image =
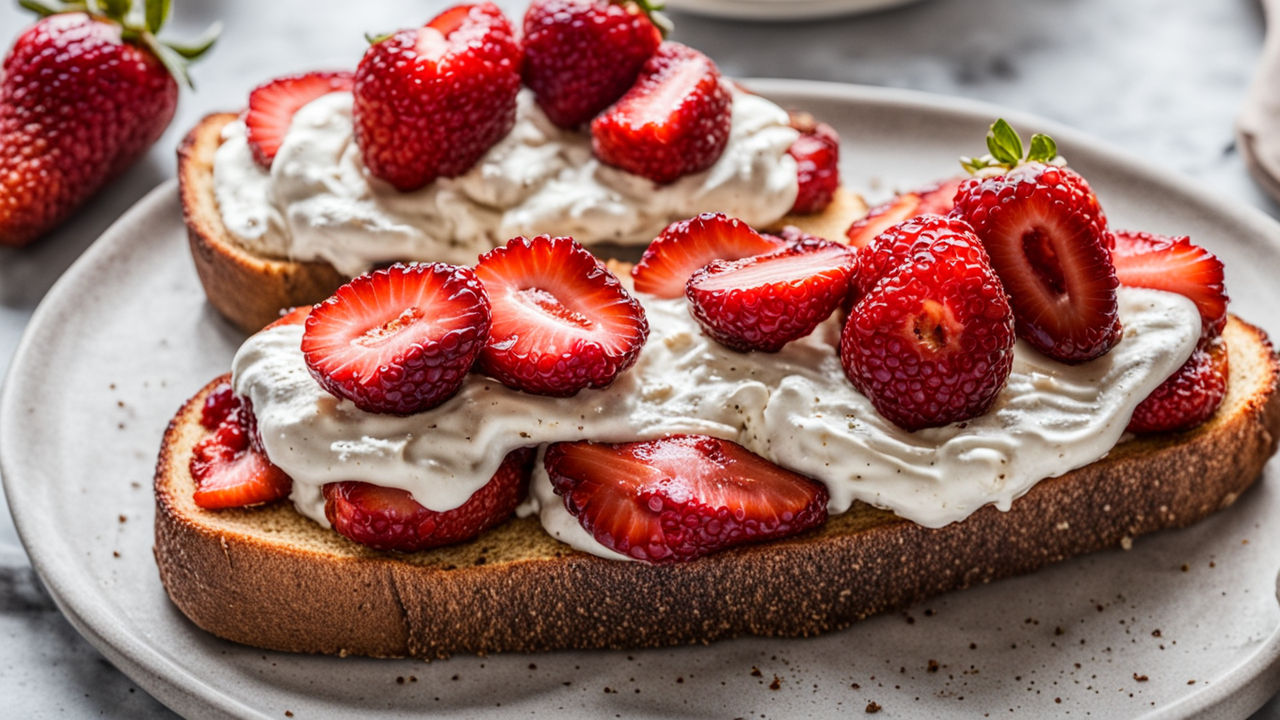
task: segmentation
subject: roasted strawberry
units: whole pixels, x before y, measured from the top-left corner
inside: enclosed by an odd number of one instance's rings
[[[1225,395],[1229,376],[1229,362],[1227,345],[1221,337],[1216,335],[1201,342],[1186,363],[1138,405],[1133,414],[1127,429],[1136,433],[1173,432],[1192,428],[1208,420],[1217,409]]]
[[[792,125],[801,131],[801,135],[789,148],[788,153],[796,160],[799,188],[798,194],[790,212],[800,214],[820,213],[829,206],[840,183],[839,166],[839,137],[835,130],[827,124],[818,122],[806,113],[791,113]]]
[[[969,253],[975,250],[983,256],[983,262],[990,264],[980,242],[969,225],[961,219],[932,214],[921,214],[885,229],[857,253],[857,265],[852,286],[856,295],[861,296],[871,291],[881,278],[893,274],[911,262],[914,255],[920,252],[928,252],[937,257],[951,254],[950,246],[958,245],[961,253]]]
[[[495,4],[485,2],[473,5],[460,5],[441,13],[420,29],[406,29],[376,40],[363,56],[355,75],[353,116],[355,137],[368,171],[404,192],[422,187],[439,177],[454,177],[466,172],[514,126],[520,75],[521,50],[508,21]]]
[[[1116,296],[1117,281],[1110,251],[1111,239],[1103,211],[1085,179],[1058,163],[1056,144],[1044,135],[1034,135],[1028,159],[1023,159],[1021,141],[1004,120],[997,120],[988,136],[989,157],[964,161],[971,168],[1007,168],[1005,175],[967,179],[958,190],[953,214],[968,221],[983,244],[1008,293],[1017,321],[1017,335],[1047,356],[1066,363],[1081,363],[1104,355],[1119,341],[1121,333]]]
[[[687,561],[737,545],[793,535],[821,525],[826,519],[827,490],[820,483],[782,468],[732,442],[704,436],[680,435],[658,440],[625,444],[557,443],[546,449],[545,466],[556,493],[564,497],[565,506],[594,538],[607,548],[639,560],[657,564]]]
[[[255,420],[249,401],[234,395],[229,384],[221,384],[207,397],[203,410],[202,423],[207,429],[216,421],[211,432],[195,445],[189,464],[189,470],[195,484],[193,499],[197,506],[206,509],[217,509],[257,505],[281,499],[290,493],[292,482],[289,476],[269,461],[255,440],[257,433]]]
[[[720,157],[728,140],[731,122],[731,94],[714,63],[700,52],[678,43],[664,41],[643,67],[633,86],[617,102],[595,118],[591,126],[593,152],[603,162],[663,184],[710,167]]]
[[[844,371],[855,387],[867,397],[882,416],[909,431],[966,420],[988,411],[1011,372],[1015,336],[1013,314],[1000,282],[975,237],[965,229],[951,238],[936,236],[923,241],[907,258],[855,303],[841,336],[840,355]],[[903,223],[908,226],[935,215]]]
[[[128,17],[129,2],[76,3],[84,12],[60,13],[38,1],[21,4],[46,16],[17,37],[0,74],[0,245],[23,246],[52,229],[111,178],[126,169],[160,137],[174,115],[178,94],[176,78],[186,81],[185,63],[203,53],[213,42],[214,34],[179,54],[154,37],[166,19],[169,2],[149,2],[145,26]]]
[[[309,371],[321,386],[337,397],[349,399],[358,407],[369,412],[407,414],[423,411],[444,402],[458,390],[488,337],[490,322],[490,302],[475,273],[469,268],[436,263],[389,266],[355,278],[309,312],[300,345]]]
[[[469,540],[509,518],[526,494],[534,452],[532,448],[514,450],[506,456],[495,475],[459,507],[446,511],[432,511],[415,501],[411,494],[403,490],[354,481],[325,484],[322,489],[325,500],[325,515],[336,532],[356,542],[381,550],[410,552]]]
[[[867,214],[852,224],[846,232],[849,243],[857,248],[865,247],[879,234],[890,227],[920,214],[948,214],[953,207],[955,193],[964,178],[958,177],[940,181],[924,188],[900,194],[888,201],[869,210]]]
[[[1112,257],[1120,284],[1168,291],[1184,295],[1195,302],[1201,314],[1203,337],[1218,336],[1226,322],[1228,299],[1224,285],[1223,263],[1213,253],[1192,243],[1187,236],[1171,237],[1142,232],[1116,231]]]
[[[809,334],[837,308],[848,295],[855,262],[854,251],[846,245],[821,240],[804,243],[770,253],[734,261],[716,260],[694,273],[688,281],[686,294],[691,304],[690,311],[706,334],[729,348],[741,351],[776,352],[789,342]]]
[[[635,362],[648,335],[648,323],[642,305],[628,293],[616,276],[572,238],[541,236],[531,239],[519,237],[481,256],[475,270],[489,294],[493,309],[493,324],[489,340],[480,357],[482,371],[513,389],[544,395],[569,396],[586,387],[605,387]]]
[[[683,297],[689,277],[697,270],[716,259],[735,260],[781,249],[786,240],[759,233],[740,220],[720,213],[706,212],[692,218],[671,223],[651,242],[639,262],[631,270],[635,290],[665,298]]]
[[[246,139],[256,162],[264,168],[270,168],[275,155],[287,132],[293,116],[299,109],[313,100],[332,92],[352,90],[353,76],[351,72],[311,72],[304,74],[281,77],[260,85],[250,93],[248,108],[245,115]]]
[[[523,26],[524,65],[523,76],[526,85],[534,92],[537,103],[553,123],[564,128],[575,128],[587,122],[623,95],[634,83],[641,69],[662,42],[662,33],[650,18],[655,8],[646,0],[637,2],[602,0],[533,0],[525,14]]]

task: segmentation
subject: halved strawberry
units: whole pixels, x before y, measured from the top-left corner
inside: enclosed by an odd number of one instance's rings
[[[1202,334],[1206,337],[1217,336],[1225,325],[1229,299],[1224,288],[1223,263],[1213,253],[1192,243],[1187,236],[1171,237],[1143,232],[1115,231],[1115,246],[1112,257],[1120,284],[1168,291],[1184,295],[1195,302],[1200,312],[1202,321]]]
[[[336,532],[354,541],[377,549],[410,552],[469,540],[509,518],[526,495],[534,452],[531,447],[510,451],[492,478],[457,508],[440,512],[429,510],[414,500],[411,494],[403,490],[354,481],[325,484],[322,489],[325,500],[325,515]]]
[[[450,398],[460,387],[485,342],[490,328],[490,305],[483,286],[470,268],[434,263],[405,265],[397,264],[355,278],[309,312],[300,346],[309,371],[321,386],[334,395],[351,400],[358,408],[375,413],[409,414],[432,408]]]
[[[215,389],[206,400],[202,422],[207,427],[216,416],[221,416],[214,430],[197,443],[188,465],[196,487],[192,497],[197,506],[206,509],[216,509],[250,506],[274,501],[289,495],[292,482],[289,476],[269,461],[256,442],[256,424],[249,402],[234,395],[228,383]]]
[[[809,214],[821,212],[829,206],[840,183],[839,168],[839,137],[835,130],[827,124],[818,122],[809,114],[792,112],[791,117],[792,126],[801,131],[801,136],[788,148],[788,153],[796,160],[799,191],[790,213]]]
[[[306,305],[293,308],[286,311],[282,311],[281,317],[264,327],[263,331],[286,325],[304,325],[307,318],[314,306]]]
[[[216,430],[228,416],[240,407],[240,401],[229,382],[222,382],[213,389],[206,397],[202,407],[201,425],[209,430]]]
[[[637,264],[631,270],[635,290],[665,298],[683,297],[688,279],[697,270],[716,259],[735,260],[777,250],[784,246],[784,239],[759,233],[737,218],[731,218],[722,213],[706,212],[692,218],[671,223],[652,241]]]
[[[648,325],[642,305],[624,289],[617,277],[572,238],[541,236],[532,239],[517,237],[481,256],[475,270],[492,302],[493,322],[488,341],[480,356],[481,370],[509,387],[537,394],[569,396],[586,387],[605,387],[635,362],[648,334]]]
[[[255,161],[264,168],[269,168],[287,132],[293,116],[301,107],[328,93],[351,90],[353,85],[353,73],[342,71],[338,72],[314,72],[277,78],[259,86],[250,93],[248,109],[245,115],[246,137]]]
[[[849,243],[857,248],[865,247],[879,234],[890,227],[917,215],[929,213],[936,214],[946,214],[953,208],[956,191],[964,178],[957,177],[939,181],[920,189],[903,193],[872,209],[863,217],[851,224],[846,233]]]
[[[675,42],[663,42],[644,65],[631,89],[591,122],[593,152],[603,162],[660,183],[670,183],[682,176],[709,168],[719,158],[727,143],[731,124],[731,94],[714,63],[699,51]]]
[[[821,525],[826,519],[827,490],[820,483],[782,468],[732,442],[704,436],[680,435],[659,440],[619,444],[581,442],[552,444],[546,451],[545,465],[556,493],[564,497],[565,506],[595,539],[612,550],[649,563],[683,562],[737,545],[793,535]]]
[[[1226,391],[1229,375],[1229,362],[1227,345],[1220,336],[1216,335],[1201,342],[1186,363],[1138,405],[1133,414],[1127,429],[1131,432],[1142,433],[1173,432],[1192,428],[1208,420],[1220,405]]]
[[[789,342],[809,334],[848,297],[855,259],[854,249],[842,244],[819,240],[801,244],[771,253],[732,261],[716,260],[697,271],[688,281],[686,294],[691,304],[690,311],[706,334],[734,350],[776,352]]]

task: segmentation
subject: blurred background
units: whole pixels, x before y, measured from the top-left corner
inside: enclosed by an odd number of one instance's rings
[[[794,22],[775,20],[748,22],[671,11],[675,39],[703,50],[730,76],[798,78],[897,87],[991,102],[1061,122],[1203,184],[1206,192],[1226,196],[1280,218],[1280,208],[1251,181],[1234,139],[1234,123],[1263,45],[1264,23],[1259,0],[1053,0],[924,0],[865,14]],[[0,249],[0,371],[6,367],[28,318],[52,283],[99,234],[149,190],[174,176],[174,150],[184,133],[205,113],[242,108],[253,85],[280,74],[317,68],[353,68],[367,45],[362,33],[420,24],[451,2],[402,0],[357,3],[333,1],[176,0],[168,36],[193,38],[215,19],[225,24],[218,46],[192,70],[197,91],[184,93],[169,131],[141,162],[113,182],[56,232],[27,250]],[[0,511],[0,697],[5,697],[3,715],[14,717],[166,717],[170,713],[116,671],[73,631],[39,587],[21,549],[7,511]],[[6,49],[33,18],[10,0],[0,0],[0,40]],[[522,16],[526,0],[498,0],[513,20]],[[1280,719],[1280,702],[1274,700],[1254,717]],[[760,5],[762,0],[739,0],[739,5]],[[680,7],[695,6],[701,0],[682,0]],[[707,3],[723,10],[726,0]]]

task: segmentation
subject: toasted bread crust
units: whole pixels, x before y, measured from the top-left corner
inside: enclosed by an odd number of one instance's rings
[[[208,512],[194,506],[188,465],[193,445],[204,432],[198,421],[203,398],[221,377],[200,391],[178,412],[166,432],[156,471],[156,558],[164,585],[175,604],[200,627],[232,641],[275,650],[345,655],[443,657],[456,653],[657,646],[706,642],[735,635],[808,636],[840,628],[866,616],[904,606],[939,593],[1029,571],[1072,556],[1118,545],[1125,539],[1161,529],[1188,525],[1233,502],[1258,476],[1280,437],[1280,402],[1276,396],[1280,365],[1263,331],[1233,318],[1225,331],[1232,359],[1228,396],[1212,420],[1189,432],[1140,438],[1118,445],[1105,459],[1038,484],[1004,513],[988,505],[961,522],[931,530],[862,504],[806,535],[732,550],[687,563],[659,567],[601,559],[569,548],[544,533],[535,519],[513,519],[470,543],[409,555],[379,553],[341,538],[297,514],[287,502],[254,509]]]
[[[348,279],[326,262],[298,262],[259,256],[243,248],[224,227],[213,190],[213,163],[224,126],[238,117],[232,113],[215,113],[205,117],[185,137],[178,151],[178,172],[181,200],[195,266],[210,303],[238,328],[247,333],[255,331],[278,318],[282,309],[317,303],[329,296]],[[839,188],[831,205],[822,214],[785,216],[775,226],[795,225],[806,232],[823,237],[840,238],[851,222],[866,213],[866,207],[859,196],[844,188]]]

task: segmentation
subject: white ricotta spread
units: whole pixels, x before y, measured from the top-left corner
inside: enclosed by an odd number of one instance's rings
[[[491,477],[507,453],[518,447],[584,439],[615,442],[651,439],[675,433],[701,433],[735,441],[777,463],[823,482],[830,491],[830,513],[843,513],[858,499],[932,528],[960,520],[988,503],[1004,509],[1041,479],[1059,475],[1105,456],[1120,438],[1135,406],[1191,356],[1201,323],[1195,305],[1181,295],[1121,287],[1118,297],[1124,337],[1106,357],[1072,367],[1051,361],[1019,341],[1009,382],[989,413],[962,423],[909,433],[883,419],[844,376],[836,349],[840,327],[834,318],[776,354],[733,352],[703,335],[682,299],[662,300],[641,294],[652,332],[635,366],[606,389],[583,391],[569,399],[518,393],[481,375],[471,374],[458,394],[436,409],[406,417],[366,413],[324,391],[309,375],[300,350],[301,326],[282,326],[250,336],[233,359],[233,388],[252,400],[267,456],[293,478],[292,499],[299,512],[327,526],[321,487],[327,482],[357,480],[405,489],[422,505],[439,512],[459,506]],[[580,528],[551,490],[545,472],[537,472],[531,500],[548,532],[580,550],[617,558]]]
[[[647,244],[669,222],[710,210],[725,212],[754,226],[766,226],[786,214],[798,195],[797,164],[786,151],[798,136],[784,110],[762,97],[734,91],[728,146],[713,167],[664,186],[598,162],[592,154],[589,134],[558,129],[545,117],[526,88],[519,93],[516,126],[468,172],[456,178],[441,178],[419,190],[403,193],[368,173],[353,138],[351,93],[337,91],[314,100],[296,113],[269,172],[254,163],[241,119],[227,124],[213,164],[214,191],[225,228],[247,249],[259,255],[297,260],[325,260],[350,277],[393,260],[429,260],[471,265],[481,253],[516,236],[545,233],[572,236],[584,243]]]

